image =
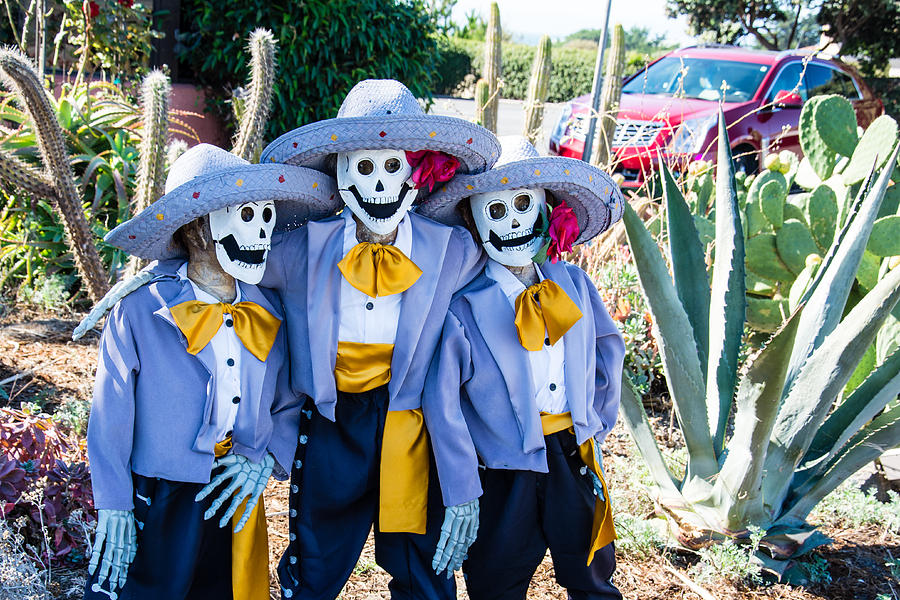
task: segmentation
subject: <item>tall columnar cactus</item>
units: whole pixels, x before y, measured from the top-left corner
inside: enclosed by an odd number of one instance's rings
[[[248,46],[251,57],[251,70],[248,95],[243,100],[244,105],[241,112],[240,123],[234,142],[233,153],[252,162],[257,162],[262,146],[263,136],[270,109],[276,69],[276,41],[271,31],[259,27],[251,33]]]
[[[74,180],[66,150],[63,133],[58,123],[49,98],[28,58],[18,51],[7,48],[0,50],[0,73],[6,86],[15,91],[30,117],[35,131],[39,149],[47,174],[43,180],[52,184],[54,194],[50,198],[59,212],[69,247],[72,251],[77,268],[90,298],[95,301],[103,297],[108,289],[108,278],[95,245]],[[8,156],[4,162],[8,166],[12,164]]]
[[[727,133],[720,113],[716,196],[715,260],[711,279],[695,265],[703,261],[704,249],[688,205],[665,165],[661,165],[668,219],[671,270],[656,241],[629,205],[623,218],[639,278],[650,308],[668,385],[689,454],[684,478],[676,475],[665,464],[642,404],[624,376],[621,413],[654,479],[657,504],[681,542],[694,548],[721,539],[748,539],[755,527],[769,533],[763,538],[764,555],[759,556],[770,570],[785,573],[791,564],[785,560],[828,541],[805,520],[817,503],[863,465],[900,443],[900,407],[888,407],[900,391],[900,351],[895,351],[844,400],[841,394],[880,328],[900,298],[900,269],[890,269],[846,315],[848,293],[867,246],[891,179],[892,161],[871,177],[819,266],[799,306],[761,351],[739,365],[740,334],[744,325],[744,238]],[[724,424],[734,423],[730,437]],[[896,162],[897,148],[887,158]]]
[[[488,83],[483,79],[479,79],[476,84],[475,91],[475,120],[479,125],[486,126],[486,110],[490,97],[490,91]]]
[[[616,24],[613,29],[610,48],[608,53],[599,109],[597,130],[592,155],[592,163],[603,168],[609,168],[611,160],[610,150],[617,122],[616,118],[621,97],[622,81],[625,65],[625,53],[624,30],[621,24]]]
[[[501,41],[502,35],[500,21],[499,8],[496,2],[492,2],[486,31],[483,73],[483,78],[488,84],[489,94],[484,110],[483,126],[496,134],[497,128],[499,105],[499,81],[501,69]]]
[[[541,134],[543,120],[544,106],[549,94],[549,81],[552,69],[551,60],[551,41],[548,35],[544,35],[539,41],[533,63],[527,94],[525,109],[525,126],[523,134],[534,145]]]

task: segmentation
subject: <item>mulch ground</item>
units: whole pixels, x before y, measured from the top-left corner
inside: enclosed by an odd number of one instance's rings
[[[900,589],[885,564],[900,557],[900,537],[886,532],[883,527],[868,527],[841,529],[823,527],[823,531],[836,542],[817,551],[827,564],[832,581],[803,587],[777,584],[754,586],[734,585],[726,581],[698,583],[690,578],[689,568],[699,560],[693,553],[672,550],[643,559],[620,555],[614,581],[626,598],[643,600],[788,598],[794,600],[875,600],[879,598],[900,600]],[[89,401],[96,362],[98,334],[94,331],[78,342],[71,342],[70,333],[82,315],[78,313],[50,313],[19,305],[7,306],[0,305],[0,397],[0,405],[18,406],[23,401],[40,403],[48,413],[56,411],[73,401]],[[375,564],[373,543],[370,536],[357,567],[340,596],[347,600],[372,600],[389,597],[387,574]],[[278,598],[274,574],[278,560],[288,541],[287,520],[287,483],[272,482],[265,493],[270,529],[270,564],[273,576],[273,598]],[[533,578],[527,597],[534,600],[566,599],[566,592],[554,582],[552,562],[548,554]],[[619,426],[611,435],[607,450],[606,467],[612,478],[617,468],[625,468],[627,447],[625,431]],[[63,571],[56,574],[55,589],[61,598],[79,598],[78,583],[83,572]],[[466,598],[464,580],[457,574],[458,598]],[[677,443],[677,436],[665,436],[668,444]],[[664,430],[667,423],[664,415],[658,418]]]

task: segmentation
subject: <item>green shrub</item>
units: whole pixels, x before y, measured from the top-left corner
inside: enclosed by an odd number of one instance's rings
[[[467,46],[472,42],[458,38],[440,37],[438,43],[439,55],[434,92],[438,94],[452,94],[466,75],[473,72],[472,59],[474,51]],[[473,46],[483,47],[483,42],[475,42]]]
[[[436,25],[423,0],[383,2],[376,0],[311,0],[304,2],[272,3],[267,0],[224,0],[212,3],[200,0],[185,0],[182,5],[180,64],[184,67],[182,74],[192,75],[199,82],[212,88],[215,101],[224,114],[231,113],[224,106],[232,88],[243,85],[246,77],[248,56],[244,49],[245,41],[251,30],[257,27],[270,28],[278,42],[278,70],[270,119],[266,131],[270,139],[302,124],[334,116],[346,94],[355,83],[365,78],[393,78],[404,82],[417,97],[430,99],[436,78],[438,51]]]

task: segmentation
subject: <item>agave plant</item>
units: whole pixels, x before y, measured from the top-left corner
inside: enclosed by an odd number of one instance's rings
[[[895,149],[879,174],[871,173],[861,188],[852,210],[795,311],[759,352],[738,365],[746,309],[743,235],[728,139],[720,114],[717,169],[715,257],[710,278],[705,267],[704,250],[687,204],[662,163],[672,276],[663,253],[637,214],[626,205],[625,226],[641,283],[651,311],[669,389],[689,456],[684,477],[675,476],[664,461],[639,398],[624,377],[622,404],[623,417],[653,475],[657,505],[682,543],[695,548],[720,539],[747,539],[754,528],[765,530],[759,558],[773,571],[784,575],[791,559],[828,540],[805,520],[815,505],[853,473],[887,449],[900,444],[900,406],[884,410],[900,391],[900,353],[894,351],[848,398],[841,400],[842,391],[888,314],[900,298],[900,268],[890,271],[842,318],[848,295],[898,157]]]

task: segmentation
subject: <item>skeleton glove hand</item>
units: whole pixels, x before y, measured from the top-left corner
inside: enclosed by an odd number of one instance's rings
[[[100,568],[97,584],[102,585],[108,580],[110,589],[123,587],[127,578],[128,569],[135,556],[137,547],[135,522],[133,512],[129,510],[121,510],[99,509],[98,514],[98,520],[94,543],[92,547],[89,568],[89,573],[93,576],[99,564]]]
[[[267,483],[274,466],[274,458],[268,453],[258,464],[239,454],[229,454],[215,461],[215,466],[224,466],[225,470],[212,479],[195,497],[195,501],[201,501],[218,487],[230,479],[229,485],[218,495],[204,515],[205,520],[212,518],[230,497],[232,501],[218,523],[220,527],[225,527],[244,499],[247,499],[247,504],[239,521],[234,529],[235,533],[241,530],[249,519]]]
[[[444,521],[432,564],[435,573],[439,574],[446,569],[448,579],[453,576],[453,572],[461,567],[469,548],[476,538],[479,525],[479,504],[477,499],[464,503],[446,508]]]

